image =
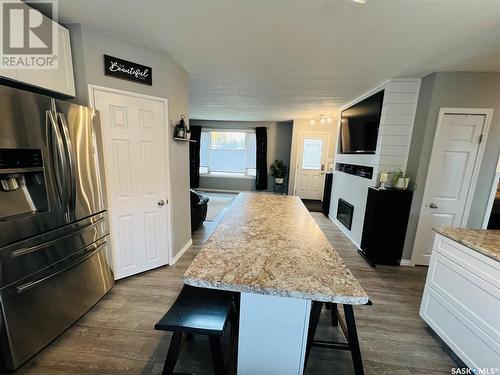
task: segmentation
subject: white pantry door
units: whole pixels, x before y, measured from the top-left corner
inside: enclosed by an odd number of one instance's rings
[[[486,121],[486,114],[455,113],[442,111],[439,117],[423,199],[417,230],[413,252],[413,262],[418,265],[428,265],[432,249],[434,237],[432,227],[461,227],[468,197],[471,193],[472,178],[481,140]]]
[[[299,133],[299,144],[297,161],[296,182],[296,195],[303,199],[322,200],[328,149],[329,133]]]
[[[118,279],[168,264],[169,252],[166,175],[167,171],[164,102],[156,100],[94,89],[94,107],[100,111],[108,202],[110,214],[115,278]]]

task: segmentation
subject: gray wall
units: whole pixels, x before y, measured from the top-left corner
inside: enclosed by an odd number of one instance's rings
[[[290,164],[290,155],[293,125],[291,121],[281,122],[276,122],[224,121],[198,120],[192,119],[190,124],[209,128],[251,129],[258,127],[267,127],[268,147],[267,153],[268,169],[268,190],[272,191],[273,179],[270,174],[270,165],[277,159],[284,160],[288,167]],[[200,176],[200,185],[199,189],[204,189],[247,191],[251,191],[255,190],[255,179],[222,178],[206,177]]]
[[[77,95],[73,101],[85,105],[89,105],[88,85],[92,84],[131,92],[159,97],[168,99],[168,114],[170,126],[174,125],[182,115],[188,116],[189,85],[187,72],[166,53],[135,44],[123,39],[77,24],[68,24],[71,38]],[[189,165],[188,144],[174,142],[170,135],[171,129],[168,129],[170,178],[171,182],[171,192],[170,201],[172,205],[173,249],[174,256],[191,238],[190,222],[189,179]],[[104,53],[114,56],[146,65],[152,66],[153,86],[148,86],[110,77],[104,76],[103,58]]]
[[[476,187],[468,220],[468,226],[474,228],[480,228],[485,214],[488,197],[493,181],[500,148],[500,73],[443,72],[431,74],[422,80],[413,133],[410,148],[407,169],[408,174],[415,178],[414,193],[404,250],[403,259],[410,259],[412,252],[424,191],[439,111],[443,107],[468,108],[493,108],[494,112]]]

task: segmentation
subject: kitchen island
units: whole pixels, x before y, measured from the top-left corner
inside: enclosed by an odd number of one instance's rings
[[[497,368],[500,362],[500,230],[481,230],[461,228],[434,228],[436,233],[420,311],[420,315],[429,325],[466,365],[479,370]]]
[[[362,305],[369,301],[368,296],[341,259],[298,197],[263,194],[241,193],[184,275],[185,283],[193,286],[241,292],[240,327],[238,350],[238,374],[303,374],[311,301],[329,302],[347,305],[346,313],[352,313],[351,305]]]

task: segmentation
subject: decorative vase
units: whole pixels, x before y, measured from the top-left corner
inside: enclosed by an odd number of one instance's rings
[[[394,187],[394,183],[395,173],[393,172],[388,172],[387,175],[387,180],[385,184],[385,188],[388,189],[393,189]]]
[[[406,190],[408,187],[410,180],[410,178],[406,177],[402,177],[398,179],[395,188],[397,189]]]
[[[277,178],[276,176],[275,180],[275,184],[279,185],[283,184],[284,180],[284,178]]]

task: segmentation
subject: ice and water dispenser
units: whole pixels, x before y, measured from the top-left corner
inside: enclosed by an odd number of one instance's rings
[[[42,153],[40,149],[0,149],[0,221],[8,220],[31,214],[47,211],[49,208]]]

